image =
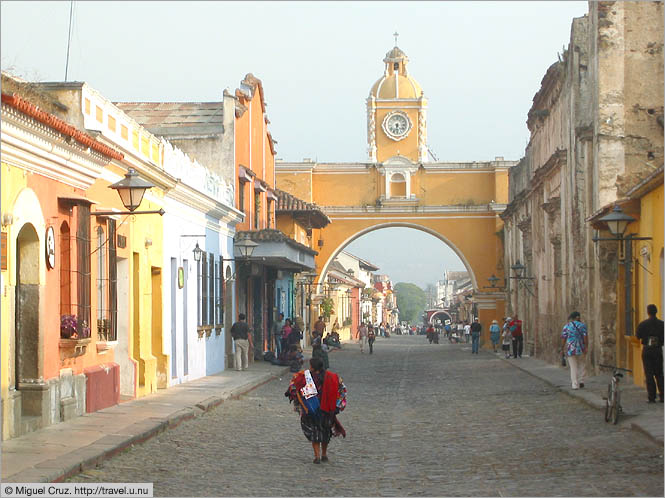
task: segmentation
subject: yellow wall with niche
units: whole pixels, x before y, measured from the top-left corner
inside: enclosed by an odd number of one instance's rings
[[[2,270],[2,287],[0,291],[0,326],[2,333],[0,333],[0,372],[1,382],[0,387],[3,400],[7,399],[9,388],[9,368],[11,361],[9,357],[10,321],[14,318],[9,316],[13,307],[10,302],[10,296],[7,291],[7,287],[14,284],[15,276],[11,271],[15,255],[12,250],[15,246],[12,242],[11,224],[9,228],[3,227],[2,232],[7,233],[7,270]],[[12,213],[15,200],[19,192],[27,186],[27,177],[22,169],[14,167],[2,162],[1,166],[0,199],[0,213]],[[3,403],[3,420],[7,421],[12,419],[13,415],[8,412],[10,403]],[[3,426],[3,439],[9,439],[10,425],[6,422]]]
[[[635,312],[635,326],[647,318],[646,309],[647,304],[655,304],[659,311],[657,316],[662,319],[665,306],[663,292],[663,263],[661,259],[664,238],[663,229],[664,220],[663,211],[664,207],[663,196],[664,190],[662,184],[640,199],[640,220],[628,226],[625,233],[636,233],[640,237],[651,237],[651,240],[634,242],[634,256],[640,263],[633,266],[635,295],[633,300]],[[628,368],[632,368],[634,384],[645,386],[645,377],[641,358],[642,346],[639,340],[634,336],[629,338],[630,355]],[[617,288],[619,296],[623,296],[623,282],[620,282]],[[649,256],[641,255],[643,249]]]

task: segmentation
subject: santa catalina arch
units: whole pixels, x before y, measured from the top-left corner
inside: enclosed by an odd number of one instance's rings
[[[277,162],[277,186],[301,199],[318,204],[332,222],[323,229],[317,246],[316,271],[322,281],[334,257],[353,240],[374,230],[390,227],[409,227],[430,233],[451,247],[464,263],[470,275],[481,322],[487,325],[504,311],[503,294],[486,290],[491,274],[503,279],[503,258],[502,221],[499,216],[508,203],[508,170],[518,162],[497,158],[493,161],[447,162],[436,160],[427,147],[427,100],[421,87],[408,72],[408,58],[397,46],[385,55],[383,75],[372,85],[367,101],[367,130],[368,152],[365,160],[357,163],[296,162]],[[417,248],[403,258],[418,258]]]

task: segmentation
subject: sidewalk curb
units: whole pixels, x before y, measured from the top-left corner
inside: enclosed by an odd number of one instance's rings
[[[74,450],[55,459],[45,461],[7,477],[5,482],[62,482],[66,479],[81,472],[95,467],[104,461],[135,445],[146,441],[162,432],[175,427],[186,421],[201,416],[205,413],[214,409],[226,401],[235,399],[256,389],[277,378],[281,377],[289,371],[287,367],[282,371],[266,373],[255,379],[218,395],[203,394],[207,396],[192,406],[182,408],[164,417],[151,417],[137,422],[120,430],[115,434],[108,434],[87,446]]]
[[[509,361],[505,358],[499,358],[499,359],[524,372],[544,382],[573,398],[584,403],[589,406],[600,411],[605,410],[605,404],[597,400],[593,394],[588,394],[579,392],[573,392],[572,389],[562,387],[554,382],[522,367],[517,363]],[[632,421],[629,425],[631,429],[641,433],[648,437],[651,441],[661,446],[664,445],[663,437],[654,434],[639,421]],[[633,415],[637,418],[640,418],[640,415]]]

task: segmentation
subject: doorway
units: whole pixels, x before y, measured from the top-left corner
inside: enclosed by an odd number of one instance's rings
[[[25,224],[18,234],[16,245],[16,282],[15,305],[15,387],[18,391],[20,384],[27,382],[34,382],[40,377],[39,358],[40,345],[39,340],[39,273],[40,247],[38,234],[32,224]]]

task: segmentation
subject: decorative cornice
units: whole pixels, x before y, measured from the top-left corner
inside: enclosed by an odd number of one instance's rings
[[[23,113],[33,118],[44,125],[48,126],[66,136],[75,140],[85,147],[90,148],[111,159],[122,160],[123,154],[115,150],[96,141],[93,137],[86,133],[82,132],[75,127],[69,124],[53,115],[41,110],[36,106],[16,94],[10,94],[1,93],[2,103],[14,108]]]
[[[0,120],[2,144],[1,151],[2,161],[80,189],[87,189],[100,177],[104,168],[110,161],[108,157],[94,150],[86,148],[78,142],[43,124],[20,111],[7,105],[2,105],[2,116]]]

